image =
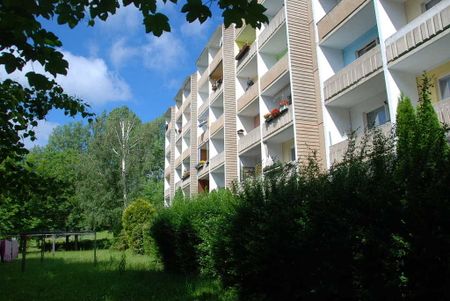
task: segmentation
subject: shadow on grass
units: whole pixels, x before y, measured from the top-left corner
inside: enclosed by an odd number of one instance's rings
[[[109,261],[105,259],[96,266],[91,262],[80,262],[58,258],[47,257],[42,264],[39,258],[27,258],[27,268],[24,273],[20,273],[20,260],[7,264],[0,264],[0,292],[2,300],[140,300],[154,300],[207,301],[224,300],[225,296],[217,281],[190,276],[172,274],[142,266],[128,267],[122,272],[119,267],[121,259],[111,257]]]

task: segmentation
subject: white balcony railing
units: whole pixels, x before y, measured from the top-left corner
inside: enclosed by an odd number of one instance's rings
[[[237,100],[237,111],[239,112],[243,110],[246,107],[254,100],[257,98],[258,94],[258,85],[255,83]]]
[[[261,90],[263,91],[274,82],[289,70],[289,66],[288,57],[287,53],[278,61],[262,76],[260,80]]]
[[[265,122],[265,123],[263,127],[263,136],[264,138],[277,132],[281,129],[283,129],[292,123],[293,117],[292,106],[289,106],[288,111],[284,113],[280,116],[273,120],[269,122]]]
[[[256,43],[257,42],[253,42],[250,47],[250,48],[245,56],[237,62],[237,74],[241,73],[240,72],[254,56],[256,53],[256,48],[257,50]]]
[[[450,100],[445,100],[434,104],[434,108],[437,114],[440,121],[440,122],[450,125]]]
[[[338,143],[331,146],[330,149],[330,161],[333,165],[333,163],[337,163],[342,161],[348,148],[348,140],[344,140],[344,141]],[[392,124],[389,122],[386,123],[378,127],[377,129],[387,136],[391,134],[392,128]],[[355,144],[356,146],[360,145],[361,141],[362,141],[363,135],[360,134],[355,137]]]
[[[386,53],[388,62],[392,61],[420,45],[442,32],[450,26],[450,1],[442,1],[410,22],[393,35],[386,40]]]
[[[222,150],[222,152],[213,157],[210,161],[209,165],[211,170],[223,164],[224,162],[224,153]]]
[[[368,0],[341,0],[317,23],[317,26],[319,38],[321,40],[325,37],[331,32],[338,26],[343,23],[350,15],[362,5],[370,1]]]
[[[366,79],[369,75],[382,68],[382,61],[380,47],[379,45],[372,49],[345,67],[333,76],[324,82],[324,91],[325,101],[340,93],[350,87]]]
[[[209,104],[209,100],[208,100],[204,102],[203,102],[201,106],[199,107],[198,111],[198,115],[200,115],[208,108]]]
[[[259,36],[259,47],[261,48],[277,30],[279,28],[285,23],[285,7],[283,6],[274,17],[270,22],[268,26],[263,30]]]
[[[219,50],[215,56],[214,57],[210,65],[210,72],[213,72],[222,60],[222,51],[220,48]]]
[[[244,136],[239,139],[238,147],[239,153],[241,153],[249,149],[261,141],[261,135],[260,126],[259,126],[253,129]]]
[[[218,119],[211,124],[210,129],[210,135],[212,136],[224,126],[224,114],[222,114]]]

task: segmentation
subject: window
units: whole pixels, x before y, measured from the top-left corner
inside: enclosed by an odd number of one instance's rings
[[[386,123],[388,120],[385,107],[383,106],[372,111],[367,113],[366,118],[367,116],[367,128],[369,129],[373,129],[373,128],[381,125]]]
[[[292,146],[291,151],[291,161],[295,161],[296,160],[295,153],[295,148],[296,147]]]
[[[376,47],[376,46],[379,42],[378,43],[378,38],[377,38],[373,40],[360,49],[356,51],[356,57],[358,58],[365,54],[366,53],[370,50]]]
[[[442,0],[431,0],[424,3],[424,10],[426,11],[430,9],[441,1]]]
[[[441,101],[444,100],[450,99],[450,74],[447,75],[443,77],[438,80],[439,85],[440,99]]]

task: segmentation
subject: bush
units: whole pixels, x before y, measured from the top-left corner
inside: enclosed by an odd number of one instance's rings
[[[73,241],[66,242],[60,241],[55,242],[55,250],[60,251],[65,250],[63,251],[84,250],[94,250],[94,240],[90,238],[91,239],[82,239],[81,237],[77,244]],[[112,240],[107,238],[102,239],[97,239],[96,244],[97,249],[109,249],[112,244]],[[44,247],[46,251],[51,251],[53,245],[51,241],[46,241]]]
[[[138,199],[133,202],[124,210],[122,218],[123,229],[126,235],[129,247],[136,253],[140,254],[144,254],[145,250],[145,245],[149,243],[145,241],[150,240],[148,228],[151,223],[156,213],[155,209],[150,203],[143,199]]]
[[[234,289],[242,300],[450,300],[450,154],[443,127],[439,123],[433,110],[428,92],[422,90],[420,102],[416,112],[407,98],[400,99],[395,136],[386,138],[378,131],[370,132],[359,146],[352,139],[343,162],[333,166],[327,171],[322,171],[312,158],[308,165],[277,168],[275,172],[265,173],[265,178],[247,181],[238,187],[233,195],[228,191],[199,196],[192,200],[179,200],[159,215],[151,231],[156,241],[166,269],[185,272],[198,272],[219,277],[224,286]],[[423,90],[429,90],[429,82],[424,77]]]
[[[166,270],[183,272],[184,273],[201,273],[209,275],[215,274],[214,263],[212,259],[211,241],[215,238],[221,227],[222,217],[233,203],[234,198],[230,191],[226,190],[221,190],[207,194],[199,195],[191,200],[180,198],[175,199],[172,207],[164,209],[157,216],[151,228],[152,237],[155,241]]]

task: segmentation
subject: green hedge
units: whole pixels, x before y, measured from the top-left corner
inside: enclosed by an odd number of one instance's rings
[[[422,93],[417,113],[407,98],[400,99],[395,137],[386,138],[379,132],[371,133],[363,144],[357,148],[352,140],[344,160],[327,171],[321,170],[313,159],[307,166],[279,169],[278,174],[274,173],[264,178],[246,182],[238,187],[235,193],[224,191],[199,196],[191,200],[177,200],[173,206],[160,212],[151,230],[157,244],[166,269],[174,271],[201,273],[219,277],[224,286],[236,289],[241,300],[450,300],[450,154],[443,127],[438,122],[427,93]]]

